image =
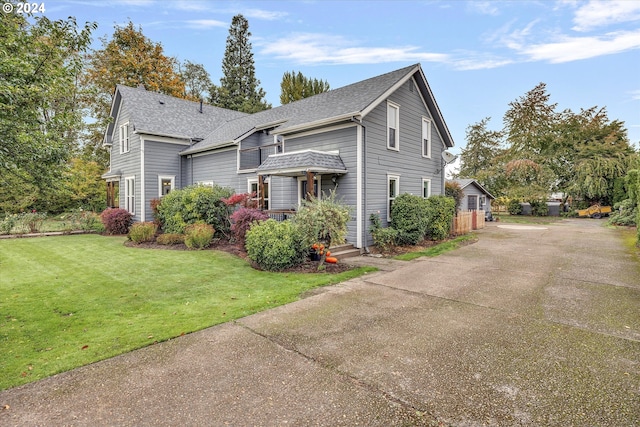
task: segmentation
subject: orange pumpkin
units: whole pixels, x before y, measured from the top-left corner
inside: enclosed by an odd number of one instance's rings
[[[338,261],[338,259],[334,257],[326,257],[325,260],[328,263],[336,264]]]

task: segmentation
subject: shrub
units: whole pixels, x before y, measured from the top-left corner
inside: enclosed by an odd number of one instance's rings
[[[162,234],[157,237],[156,242],[161,245],[174,245],[184,243],[185,239],[185,236],[181,234],[168,233],[166,234]]]
[[[522,205],[521,205],[519,200],[515,199],[511,199],[508,203],[507,207],[508,211],[511,215],[518,215],[522,214]]]
[[[108,208],[101,213],[100,217],[105,228],[106,233],[114,235],[127,234],[133,221],[133,215],[124,209],[118,208]]]
[[[441,240],[445,239],[449,236],[453,219],[455,215],[455,202],[453,198],[442,195],[435,195],[426,199],[426,217],[427,221],[426,236],[432,240]]]
[[[455,203],[455,207],[456,211],[460,208],[461,203],[464,197],[464,193],[463,190],[458,182],[450,181],[445,182],[445,195],[454,199]]]
[[[17,223],[17,216],[16,214],[13,214],[5,216],[4,220],[0,222],[0,234],[11,234],[12,229],[13,230]]]
[[[269,219],[269,215],[261,210],[243,207],[241,207],[232,214],[230,218],[232,223],[231,230],[234,238],[238,241],[244,243],[246,233],[250,228],[254,222],[263,221]]]
[[[397,244],[398,235],[398,231],[396,229],[389,227],[385,228],[381,228],[373,229],[371,231],[374,243],[381,251],[387,251]]]
[[[304,201],[302,206],[294,217],[294,221],[300,230],[304,239],[305,243],[308,247],[315,243],[323,243],[327,249],[333,244],[340,244],[344,243],[347,233],[347,223],[350,218],[349,207],[343,204],[336,199],[335,191],[331,191],[329,194],[320,199],[313,197],[309,200]]]
[[[199,222],[197,223],[191,224],[185,227],[185,233],[184,242],[189,249],[203,249],[209,246],[212,242],[215,231],[211,225],[205,223]]]
[[[44,221],[47,217],[46,213],[41,213],[34,211],[29,212],[24,212],[19,214],[16,218],[17,225],[20,232],[36,233],[40,231],[41,228]]]
[[[391,227],[397,230],[397,243],[403,245],[415,245],[425,237],[427,226],[427,222],[426,199],[419,196],[404,193],[396,197],[391,208]]]
[[[546,200],[536,199],[532,200],[529,201],[529,202],[531,206],[531,215],[534,216],[547,216],[548,214],[548,206]]]
[[[245,243],[248,257],[258,265],[261,269],[271,271],[278,271],[301,264],[308,254],[308,246],[304,245],[304,240],[302,234],[296,225],[290,221],[286,221],[278,222],[271,219],[253,225],[247,232]]]
[[[610,216],[608,222],[609,224],[627,226],[636,226],[637,208],[635,204],[632,199],[627,199],[614,205],[614,210]]]
[[[150,242],[154,240],[155,234],[157,230],[156,224],[152,222],[141,222],[131,225],[128,236],[131,241],[138,244],[146,242]]]
[[[184,233],[187,225],[200,221],[210,225],[219,233],[228,236],[230,229],[229,208],[221,199],[230,197],[233,191],[216,185],[212,186],[196,185],[179,190],[175,190],[164,196],[157,208],[159,221],[161,222],[163,231],[167,233]]]

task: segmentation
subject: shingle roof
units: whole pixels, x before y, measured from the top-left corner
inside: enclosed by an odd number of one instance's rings
[[[455,182],[459,184],[462,189],[472,184],[479,188],[480,190],[492,199],[496,198],[489,192],[479,183],[474,179],[450,179],[449,182]]]
[[[146,90],[142,88],[133,88],[119,84],[115,90],[120,93],[125,103],[129,105],[130,120],[135,128],[135,132],[184,138],[203,139],[217,128],[228,121],[248,115],[243,113],[203,104],[201,114],[199,102],[190,101]]]
[[[260,175],[264,175],[271,174],[296,176],[301,175],[308,170],[313,172],[330,173],[347,173],[347,169],[338,153],[317,151],[315,150],[305,150],[303,151],[270,155],[259,167],[256,172]]]

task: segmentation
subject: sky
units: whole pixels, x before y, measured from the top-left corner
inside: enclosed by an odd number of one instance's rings
[[[510,102],[515,101],[542,82],[558,110],[570,109],[575,112],[595,106],[606,107],[610,119],[624,121],[631,143],[640,150],[640,0],[578,1],[573,0],[503,1],[395,0],[327,1],[323,0],[287,1],[139,0],[44,0],[45,14],[50,19],[64,19],[73,15],[81,26],[88,21],[98,23],[92,48],[101,49],[101,38],[111,38],[115,25],[124,26],[130,21],[141,28],[146,37],[162,45],[166,55],[204,65],[216,85],[222,75],[221,66],[230,24],[234,15],[241,14],[248,19],[257,77],[272,106],[279,106],[280,84],[285,71],[299,71],[308,77],[326,80],[333,89],[420,62],[455,143],[452,153],[458,154],[465,145],[466,127],[490,116],[488,128],[499,130]]]

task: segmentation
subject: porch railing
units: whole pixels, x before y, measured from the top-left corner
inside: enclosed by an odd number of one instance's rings
[[[268,211],[264,211],[269,215],[269,217],[276,220],[277,221],[283,221],[289,219],[295,215],[297,211],[293,210],[266,210]]]

